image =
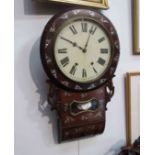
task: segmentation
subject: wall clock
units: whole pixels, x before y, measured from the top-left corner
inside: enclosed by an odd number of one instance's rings
[[[110,100],[114,92],[114,88],[112,80],[116,69],[119,57],[119,39],[116,31],[110,20],[103,15],[93,10],[81,8],[73,8],[68,10],[67,10],[60,13],[51,18],[45,27],[42,35],[41,44],[41,58],[43,66],[50,80],[49,82],[50,90],[49,88],[48,100],[52,107],[57,110],[58,120],[59,142],[75,138],[102,133],[105,126],[105,115],[106,105]]]

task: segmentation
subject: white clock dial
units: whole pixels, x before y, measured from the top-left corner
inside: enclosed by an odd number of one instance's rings
[[[64,75],[70,79],[76,82],[85,83],[91,82],[96,80],[104,73],[108,66],[110,62],[111,54],[111,48],[110,41],[106,33],[99,25],[99,24],[91,20],[85,19],[78,19],[74,20],[68,24],[63,25],[63,28],[60,29],[56,38],[55,42],[54,53],[56,62],[59,68]]]

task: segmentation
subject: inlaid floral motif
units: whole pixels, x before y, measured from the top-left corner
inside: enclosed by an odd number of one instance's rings
[[[77,90],[82,90],[82,88],[78,85],[76,85],[75,88]]]
[[[65,124],[70,124],[68,123],[74,122],[74,118],[69,116],[66,116],[65,120],[64,121]]]
[[[119,42],[118,41],[114,41],[116,42],[114,43],[116,48],[119,49]]]
[[[45,44],[45,48],[47,48],[50,42],[50,40],[48,39],[46,39]]]
[[[73,10],[73,14],[75,15],[79,14],[80,10]]]
[[[101,79],[100,80],[100,84],[104,83],[106,80],[105,78]]]
[[[81,118],[82,121],[88,120],[88,117],[84,115],[82,115]]]
[[[68,14],[64,14],[59,18],[63,19],[67,19],[68,18]]]
[[[100,119],[102,117],[102,113],[100,111],[98,112],[94,115],[95,118],[99,117]]]
[[[57,73],[55,69],[52,69],[51,72],[54,77],[57,78]]]
[[[64,93],[65,96],[71,96],[71,93],[70,93],[66,91]]]
[[[92,11],[88,11],[91,16],[94,17],[95,15],[96,14]]]
[[[81,93],[81,98],[83,98],[87,96],[89,94],[85,93]]]
[[[67,81],[61,81],[62,84],[66,86],[70,85],[69,84],[69,82]]]
[[[114,35],[115,33],[114,29],[112,28],[114,27],[110,27],[110,31],[111,35]]]

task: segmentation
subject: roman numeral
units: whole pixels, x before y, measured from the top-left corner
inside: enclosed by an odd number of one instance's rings
[[[101,58],[99,58],[97,62],[101,65],[103,66],[105,64],[105,60]]]
[[[83,69],[82,72],[82,76],[83,78],[87,77],[86,69]]]
[[[82,28],[82,32],[87,32],[87,23],[81,23]]]
[[[108,52],[108,49],[100,49],[100,53],[105,54],[109,53]]]
[[[98,42],[100,43],[106,39],[103,37],[99,39]]]
[[[77,30],[75,29],[74,25],[73,25],[69,27],[72,32],[74,35],[77,34]]]
[[[65,48],[61,49],[58,49],[58,53],[60,54],[67,53],[67,49]]]
[[[64,58],[60,61],[63,67],[64,67],[69,64],[69,59],[70,58],[66,57]]]
[[[97,73],[97,70],[94,68],[93,64],[94,66],[94,62],[91,62],[91,65],[95,73]]]
[[[77,64],[76,64],[74,65],[73,65],[69,73],[73,75],[75,74],[77,68]]]
[[[94,72],[97,73],[97,70],[93,67]]]
[[[94,35],[95,31],[96,31],[97,27],[96,28],[93,24],[90,30],[90,34]]]

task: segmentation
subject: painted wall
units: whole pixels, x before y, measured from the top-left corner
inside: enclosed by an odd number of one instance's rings
[[[46,76],[41,65],[39,53],[39,43],[41,34],[46,23],[54,14],[60,10],[66,8],[63,6],[58,6],[53,4],[49,5],[45,4],[37,4],[33,1],[29,0],[15,0],[15,155],[88,155],[116,155],[120,148],[125,145],[126,141],[125,116],[125,97],[124,76],[127,71],[139,71],[139,56],[132,56],[131,16],[131,0],[110,0],[110,9],[106,11],[102,11],[113,23],[118,32],[121,46],[121,52],[119,64],[116,73],[116,77],[114,80],[115,89],[116,91],[114,96],[108,106],[105,132],[101,135],[77,141],[69,142],[61,144],[57,144],[56,138],[56,132],[55,121],[51,112],[46,106],[46,95],[49,87],[45,84]]]

